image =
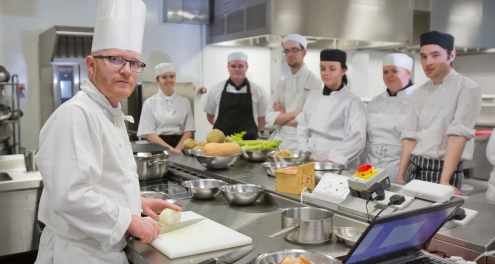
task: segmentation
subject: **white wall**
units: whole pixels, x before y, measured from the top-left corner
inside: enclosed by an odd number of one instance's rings
[[[21,99],[21,108],[25,115],[21,120],[21,135],[22,145],[29,149],[37,149],[39,132],[41,128],[39,83],[40,81],[38,61],[38,37],[40,33],[55,25],[70,26],[93,27],[95,19],[98,0],[0,0],[0,11],[2,18],[0,26],[0,52],[3,56],[0,61],[8,70],[12,74],[18,74],[21,83],[26,83],[27,91],[26,97]],[[159,24],[159,10],[161,10],[161,1],[153,0],[143,0],[147,6],[147,14],[144,38],[142,59],[148,66],[141,76],[139,81],[149,81],[154,80],[154,66],[161,62],[174,62],[178,71],[178,81],[191,81],[195,83],[199,83],[199,56],[201,48],[200,26],[180,24]]]
[[[468,77],[477,83],[481,88],[483,94],[490,94],[495,95],[495,54],[477,54],[475,55],[471,55],[457,56],[453,64],[454,68],[460,73]]]

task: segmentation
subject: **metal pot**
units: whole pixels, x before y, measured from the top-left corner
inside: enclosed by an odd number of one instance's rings
[[[331,239],[333,230],[333,213],[327,210],[307,207],[301,208],[289,208],[282,210],[282,220],[281,224],[283,229],[267,236],[273,238],[285,235],[284,239],[290,242],[302,244],[321,244],[327,242]]]
[[[162,153],[157,154],[153,154],[150,152],[139,152],[134,156],[137,166],[137,173],[139,177],[139,181],[144,181],[157,180],[162,178],[168,171],[169,166],[168,161],[169,154],[166,150]]]

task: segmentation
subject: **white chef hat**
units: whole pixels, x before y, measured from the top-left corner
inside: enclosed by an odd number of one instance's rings
[[[146,13],[146,5],[140,0],[100,0],[98,7],[91,51],[93,52],[105,49],[115,48],[132,51],[141,54],[145,21]]]
[[[292,40],[297,42],[301,44],[304,48],[305,50],[307,47],[307,39],[302,36],[298,34],[290,34],[286,36],[285,36],[283,40],[283,44],[285,44],[286,41]]]
[[[386,55],[383,59],[383,67],[388,66],[398,66],[406,69],[410,71],[412,71],[413,65],[413,59],[407,55],[402,53],[393,53]]]
[[[155,69],[156,75],[159,76],[164,73],[170,72],[174,72],[175,74],[175,69],[174,64],[170,63],[161,63],[157,65],[156,64]]]
[[[233,52],[228,55],[228,62],[232,61],[233,60],[242,60],[246,62],[246,63],[248,62],[248,58],[246,54],[242,52]]]

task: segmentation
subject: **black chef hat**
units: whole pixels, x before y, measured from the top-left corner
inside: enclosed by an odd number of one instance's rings
[[[322,50],[320,54],[320,61],[334,61],[341,62],[342,66],[344,67],[346,64],[346,53],[340,50],[336,49],[324,49],[326,50]]]
[[[443,48],[449,50],[453,50],[454,48],[454,38],[453,36],[449,34],[436,31],[432,31],[430,32],[424,33],[420,35],[420,45],[421,47],[425,45],[433,44],[438,45]]]

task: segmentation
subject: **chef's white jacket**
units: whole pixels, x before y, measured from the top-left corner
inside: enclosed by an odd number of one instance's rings
[[[291,112],[303,110],[304,105],[311,91],[322,90],[323,84],[320,77],[309,70],[305,64],[304,64],[295,75],[291,73],[288,76],[278,83],[271,97],[270,103],[267,108],[266,121],[268,126],[276,126],[277,128],[274,138],[276,140],[278,139],[283,141],[278,148],[293,150],[297,149],[297,128],[295,127],[279,125],[275,125],[275,122],[281,111],[274,111],[273,106],[274,102],[281,102],[284,108],[285,112]]]
[[[495,129],[494,129],[489,139],[486,150],[486,155],[490,163],[495,166],[495,133]],[[495,167],[494,168],[490,174],[490,178],[488,182],[488,190],[487,188],[486,198],[495,201]]]
[[[396,96],[392,96],[386,91],[372,99],[368,104],[366,108],[366,122],[367,132],[366,147],[359,159],[359,164],[367,163],[379,168],[385,169],[388,174],[391,181],[396,183],[399,166],[402,146],[402,141],[400,137],[405,125],[407,108],[409,104],[411,94],[416,87],[413,85],[403,90],[399,91]]]
[[[137,136],[144,137],[149,134],[164,135],[181,135],[185,132],[195,132],[194,119],[189,100],[179,95],[174,92],[171,96],[166,96],[159,88],[157,93],[146,100],[143,105],[138,128]]]
[[[133,118],[124,116],[120,106],[113,108],[104,95],[86,78],[81,85],[81,90],[71,99],[56,109],[41,130],[39,150],[35,159],[43,180],[44,186],[39,207],[39,220],[46,224],[40,242],[37,263],[127,263],[126,254],[122,251],[126,244],[124,235],[131,221],[131,214],[140,215],[141,204],[139,182],[134,158],[124,122]]]
[[[253,115],[256,125],[258,121],[258,117],[262,117],[266,116],[266,111],[268,106],[269,100],[268,94],[266,92],[263,87],[249,80],[252,95]],[[204,108],[204,112],[208,114],[214,115],[214,124],[218,116],[219,106],[221,97],[225,84],[228,81],[226,80],[215,85],[211,88]],[[242,87],[238,92],[233,85],[227,84],[227,92],[232,93],[247,93],[247,85]]]
[[[474,128],[479,116],[481,105],[481,89],[476,83],[452,69],[450,73],[443,79],[443,83],[435,85],[431,79],[415,90],[412,94],[407,114],[405,128],[401,135],[402,139],[406,138],[416,140],[417,144],[411,153],[426,158],[443,160],[445,156],[448,140],[448,136],[453,135],[464,136],[467,140],[466,145],[461,156],[461,160],[471,160],[473,156],[474,146]]]
[[[312,157],[316,160],[323,160],[328,159],[333,162],[347,165],[355,160],[365,147],[366,137],[366,119],[364,105],[360,98],[351,92],[345,85],[340,91],[332,91],[329,96],[324,96],[321,90],[311,92],[304,106],[303,113],[297,116],[298,125],[297,129],[298,149],[311,151]]]

